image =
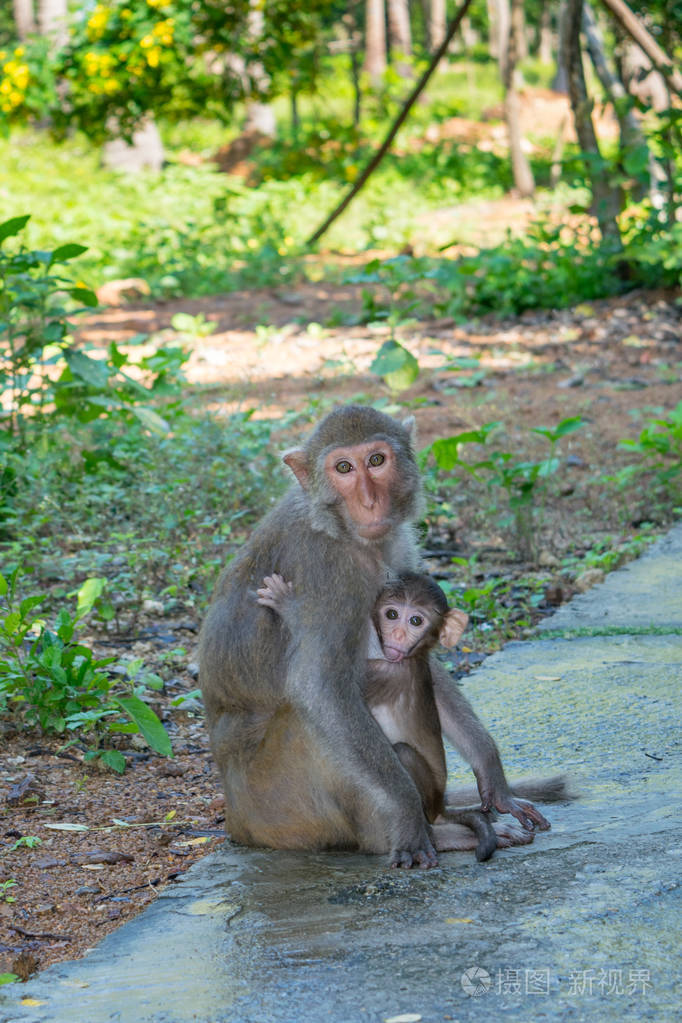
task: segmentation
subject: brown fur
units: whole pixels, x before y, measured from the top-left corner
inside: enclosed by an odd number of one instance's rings
[[[412,524],[421,509],[419,476],[414,456],[410,423],[401,424],[372,409],[352,406],[328,414],[302,447],[284,456],[298,481],[265,518],[219,579],[200,637],[200,679],[212,748],[226,797],[226,831],[239,841],[282,848],[353,848],[389,855],[395,866],[432,866],[436,861],[432,836],[415,782],[372,716],[363,697],[370,614],[376,596],[391,573],[418,565]],[[431,669],[437,708],[443,730],[473,766],[484,806],[514,813],[526,827],[549,826],[531,804],[517,800],[507,785],[495,744],[440,666],[433,662]],[[299,604],[299,624],[293,631],[269,608],[255,608],[256,590],[267,573],[275,571],[292,582]],[[355,481],[341,478],[340,458],[351,461]],[[372,463],[367,455],[376,449],[385,457]]]

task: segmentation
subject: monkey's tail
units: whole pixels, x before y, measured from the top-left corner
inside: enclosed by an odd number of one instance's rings
[[[510,787],[512,792],[516,797],[528,800],[532,802],[560,802],[578,798],[578,793],[573,790],[566,775],[558,774],[546,778],[530,777],[514,782]],[[445,795],[445,804],[449,807],[465,807],[481,801],[478,791],[475,787],[471,786],[447,791]]]

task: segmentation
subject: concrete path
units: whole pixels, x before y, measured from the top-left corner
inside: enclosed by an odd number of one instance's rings
[[[469,854],[448,854],[433,872],[390,872],[381,860],[353,855],[299,855],[227,848],[201,861],[177,887],[79,961],[53,966],[27,983],[0,988],[0,1023],[99,1023],[106,1020],[138,1023],[243,1023],[356,1023],[515,1020],[673,1021],[681,1018],[678,896],[682,846],[679,804],[680,678],[682,674],[682,524],[643,556],[544,622],[538,640],[510,644],[465,680],[466,691],[498,740],[510,777],[565,768],[575,777],[583,797],[576,803],[548,808],[553,827],[530,846],[498,852],[490,862],[480,865]],[[450,758],[454,781],[468,778],[453,754]]]

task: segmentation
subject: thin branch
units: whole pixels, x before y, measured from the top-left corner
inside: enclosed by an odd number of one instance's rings
[[[309,247],[318,240],[345,209],[361,189],[385,155],[413,105],[425,87],[432,74],[446,53],[447,49],[470,5],[472,0],[463,0],[462,5],[450,23],[444,39],[433,55],[428,66],[410,94],[381,145],[350,190],[325,221],[309,238],[305,244]]]

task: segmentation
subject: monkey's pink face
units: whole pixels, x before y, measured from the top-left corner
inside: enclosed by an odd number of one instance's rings
[[[396,481],[396,459],[392,447],[383,440],[334,449],[326,457],[324,465],[328,481],[344,503],[347,514],[356,528],[358,535],[365,539],[375,540],[380,539],[389,532],[393,524],[393,509],[392,488]]]
[[[414,653],[421,642],[432,626],[432,621],[426,610],[415,605],[396,601],[380,606],[377,618],[380,632],[380,639],[384,655],[387,661],[397,663]]]

